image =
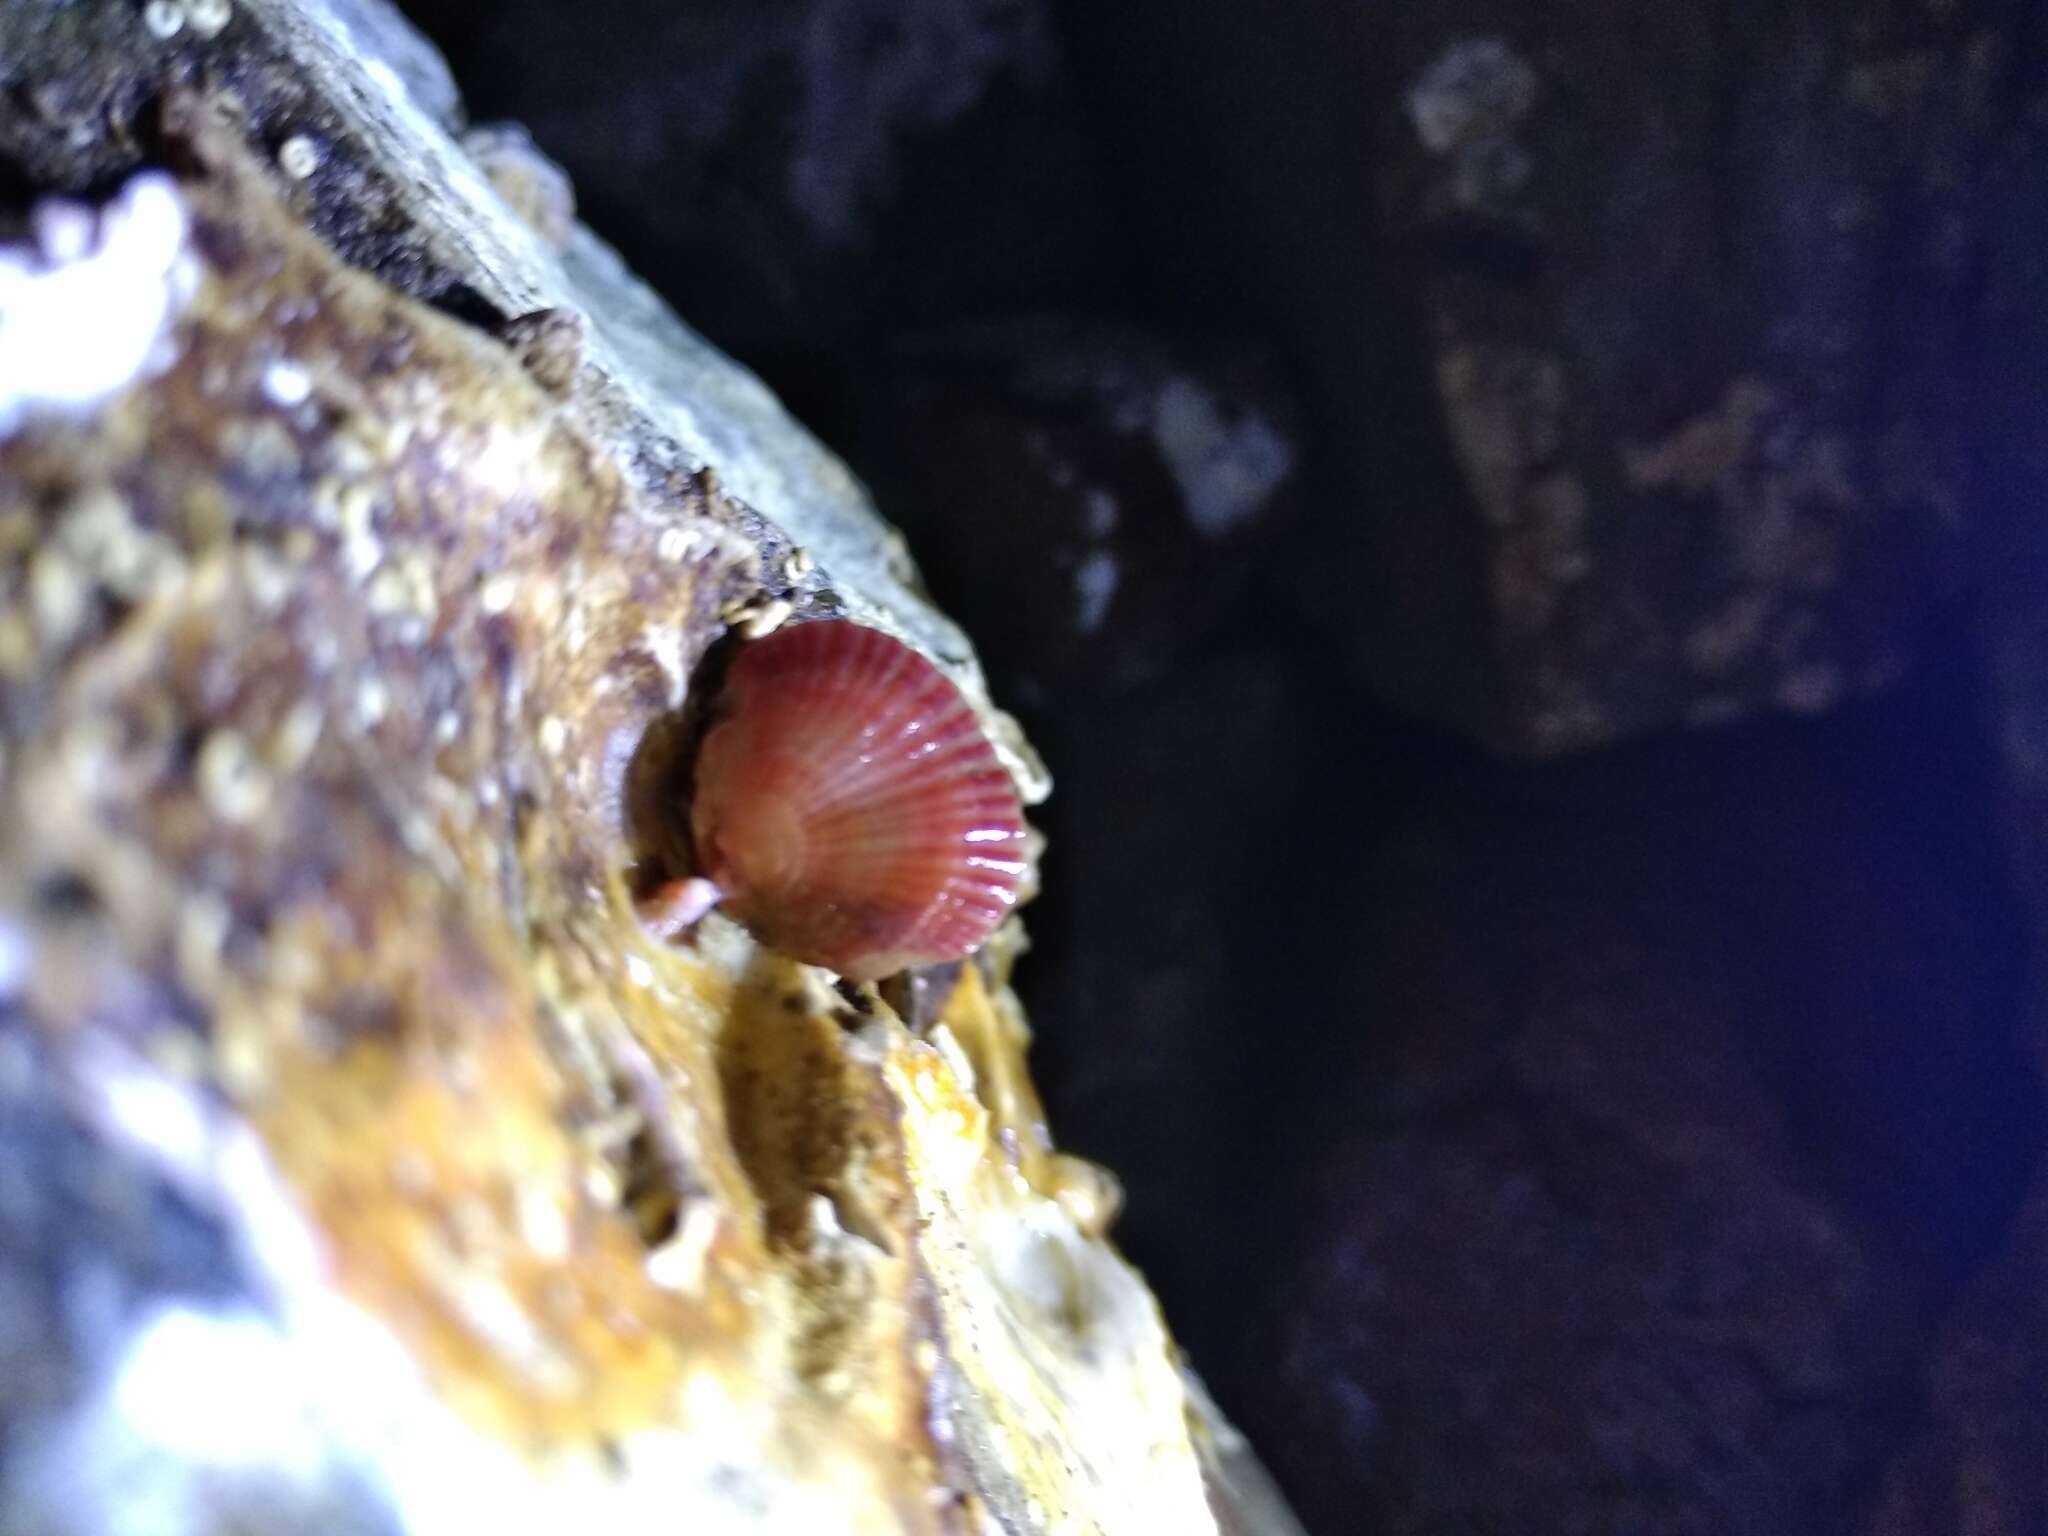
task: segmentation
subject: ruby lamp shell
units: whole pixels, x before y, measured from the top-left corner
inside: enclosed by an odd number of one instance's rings
[[[698,752],[690,813],[700,876],[715,885],[724,910],[774,949],[856,980],[878,979],[909,968],[957,960],[980,945],[1014,906],[1028,867],[1025,824],[1015,788],[959,689],[920,653],[878,630],[841,619],[792,624],[744,645],[733,660],[716,716]]]

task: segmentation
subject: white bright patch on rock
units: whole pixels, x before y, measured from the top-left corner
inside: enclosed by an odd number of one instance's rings
[[[98,404],[162,362],[162,345],[168,328],[192,292],[196,270],[187,250],[188,218],[174,182],[159,173],[140,174],[97,215],[75,203],[51,202],[36,211],[33,246],[0,249],[0,432],[11,431],[26,414],[37,409],[80,411]]]
[[[1477,138],[1498,134],[1524,115],[1534,103],[1537,82],[1533,70],[1500,38],[1464,39],[1450,46],[1425,69],[1407,96],[1408,114],[1425,149],[1441,155]]]
[[[287,359],[279,359],[266,369],[263,378],[263,387],[266,394],[275,404],[288,408],[301,404],[310,396],[312,389],[312,377],[305,368]]]
[[[27,937],[15,923],[0,919],[0,1001],[12,999],[20,993],[27,984],[32,969],[32,954]]]
[[[1161,386],[1156,401],[1153,434],[1162,458],[1180,488],[1187,517],[1199,532],[1212,537],[1226,535],[1255,516],[1293,469],[1293,450],[1280,432],[1258,414],[1248,412],[1235,421],[1226,420],[1213,394],[1190,378],[1175,375]]]
[[[341,1466],[335,1465],[309,1390],[319,1384],[271,1321],[246,1306],[214,1310],[169,1302],[145,1313],[114,1353],[99,1384],[54,1430],[37,1435],[24,1449],[11,1514],[41,1536],[180,1536],[183,1532],[232,1528],[275,1529],[280,1518],[355,1536],[395,1525],[388,1512],[365,1506]]]
[[[190,1083],[163,1074],[116,1043],[75,1041],[66,1091],[107,1146],[228,1226],[237,1263],[234,1295],[164,1294],[124,1317],[104,1341],[76,1400],[16,1420],[0,1495],[0,1531],[7,1536],[186,1536],[192,1532],[322,1531],[323,1536],[445,1536],[487,1529],[503,1536],[543,1536],[586,1527],[628,1536],[687,1529],[702,1536],[852,1536],[868,1528],[839,1503],[827,1474],[810,1483],[762,1471],[759,1453],[775,1430],[767,1399],[737,1400],[707,1368],[684,1385],[686,1399],[704,1410],[684,1428],[636,1431],[615,1446],[628,1477],[596,1457],[568,1453],[536,1462],[460,1419],[393,1331],[338,1290],[324,1241],[246,1123]],[[699,1265],[717,1230],[716,1210],[705,1203],[679,1234]]]
[[[1119,584],[1120,574],[1115,557],[1105,552],[1097,551],[1087,556],[1076,569],[1074,577],[1078,609],[1076,622],[1082,633],[1092,633],[1102,626]]]

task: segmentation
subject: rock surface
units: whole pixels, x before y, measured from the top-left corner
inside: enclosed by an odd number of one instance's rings
[[[1888,1467],[1867,1530],[1873,1536],[1952,1530],[2016,1536],[2038,1530],[2048,1499],[2048,1415],[2041,1400],[2041,1383],[2048,1378],[2048,1304],[2048,1210],[2038,1185],[2012,1228],[2005,1250],[1969,1287],[1937,1341],[1927,1379],[1926,1411]]]
[[[1317,1083],[1334,1080],[1317,1117],[1273,1126],[1264,1233],[1277,1250],[1260,1326],[1240,1359],[1208,1369],[1266,1448],[1313,1530],[1449,1534],[1484,1529],[1860,1532],[1919,1407],[1922,1369],[1952,1303],[2003,1245],[2041,1143],[2043,1096],[2010,1029],[2026,984],[1997,848],[1976,825],[1990,775],[1946,763],[1969,737],[1970,705],[1931,685],[1833,718],[1558,767],[1534,779],[1412,740],[1354,768],[1354,795],[1384,807],[1379,846],[1331,834],[1331,855],[1401,901],[1359,914],[1343,975],[1362,1008],[1318,1034],[1308,1008],[1288,1011]],[[2011,1365],[1986,1374],[1960,1361],[1936,1394],[1953,1403],[2028,1402],[2023,1270],[2007,1270],[1966,1337]],[[1305,1208],[1286,1201],[1290,1168],[1304,1169]],[[2023,1442],[2000,1465],[2023,1479]]]
[[[380,5],[17,5],[0,14],[0,146],[26,187],[125,190],[101,211],[43,203],[0,273],[0,327],[61,294],[78,305],[83,373],[0,352],[0,896],[0,1527],[29,1536],[205,1530],[644,1530],[1286,1532],[1292,1519],[1176,1361],[1151,1295],[1102,1238],[1117,1201],[1102,1171],[1054,1151],[1022,1062],[1028,1032],[1007,983],[1014,933],[905,1008],[775,956],[715,915],[679,950],[642,931],[631,897],[671,859],[675,725],[701,658],[728,625],[844,610],[917,643],[962,681],[1033,799],[1044,776],[853,480],[757,384],[681,327],[568,212],[566,185],[511,136],[456,146],[457,105],[431,55]]]
[[[1331,632],[1394,697],[1516,750],[1550,753],[1771,710],[1809,713],[1895,679],[1964,575],[1973,488],[1971,357],[1987,207],[1984,169],[2015,109],[2011,79],[2031,40],[2020,9],[1997,0],[1951,5],[1524,6],[1448,0],[1385,11],[1292,3],[1269,7],[1074,6],[1075,52],[1150,210],[1148,251],[1187,314],[1227,313],[1285,339],[1310,372],[1341,515],[1318,528],[1347,580],[1323,591]]]

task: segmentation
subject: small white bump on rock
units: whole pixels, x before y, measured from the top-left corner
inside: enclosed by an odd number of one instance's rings
[[[166,41],[176,36],[184,27],[186,20],[185,8],[174,0],[149,0],[142,10],[142,19],[145,27],[154,37]]]
[[[185,19],[196,37],[210,40],[225,29],[232,17],[232,0],[184,0]]]
[[[322,158],[318,144],[309,136],[301,134],[290,137],[281,144],[278,151],[278,164],[284,174],[294,180],[307,180],[318,170]]]

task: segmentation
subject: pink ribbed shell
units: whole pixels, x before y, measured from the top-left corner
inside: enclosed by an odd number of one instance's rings
[[[691,820],[702,874],[718,887],[725,910],[778,950],[854,979],[877,979],[910,967],[956,960],[981,944],[1014,904],[1027,866],[1025,825],[1014,788],[960,691],[920,654],[879,631],[844,620],[791,624],[741,648],[730,669],[719,717],[704,738],[697,762]]]

